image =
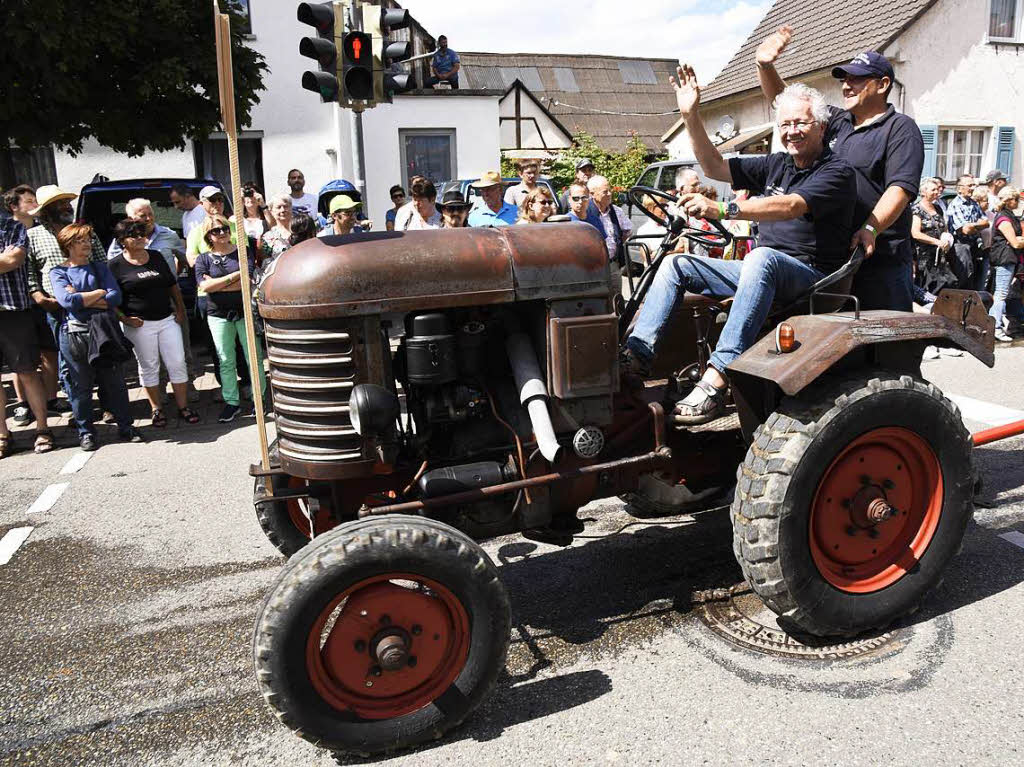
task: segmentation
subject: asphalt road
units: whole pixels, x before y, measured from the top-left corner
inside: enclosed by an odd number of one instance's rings
[[[512,594],[514,627],[508,667],[494,694],[462,727],[430,747],[386,760],[394,764],[884,764],[1020,764],[1024,657],[1024,549],[1011,539],[1024,540],[1024,438],[977,449],[985,502],[969,529],[963,552],[923,608],[871,653],[849,660],[792,660],[740,649],[717,636],[699,619],[701,590],[730,587],[741,579],[731,555],[727,515],[714,512],[661,525],[635,524],[616,501],[588,506],[587,537],[564,549],[509,536],[486,544]],[[333,765],[333,757],[299,739],[275,720],[255,688],[250,646],[254,618],[266,587],[284,562],[255,524],[247,466],[257,453],[252,420],[219,427],[204,393],[204,425],[153,431],[145,445],[107,444],[74,473],[80,452],[72,446],[41,457],[22,452],[0,462],[0,541],[19,528],[32,529],[0,571],[0,765]],[[925,362],[926,376],[957,397],[972,431],[1023,409],[1024,348],[999,349],[995,371],[967,357]]]

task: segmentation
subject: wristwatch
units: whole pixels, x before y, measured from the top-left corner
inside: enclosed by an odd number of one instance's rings
[[[728,203],[726,210],[726,217],[729,219],[734,219],[738,217],[740,213],[740,208],[738,202],[733,200]]]

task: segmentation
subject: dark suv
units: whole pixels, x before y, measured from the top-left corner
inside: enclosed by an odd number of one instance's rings
[[[91,183],[82,188],[77,201],[76,219],[92,225],[103,244],[108,246],[113,237],[113,228],[125,215],[125,205],[129,200],[140,197],[150,200],[157,225],[164,225],[181,235],[181,212],[174,208],[169,199],[170,189],[177,184],[185,184],[192,188],[197,197],[202,188],[209,185],[222,188],[219,182],[209,179],[181,178],[153,178],[149,179],[132,179]],[[226,204],[225,215],[230,215],[230,204]]]

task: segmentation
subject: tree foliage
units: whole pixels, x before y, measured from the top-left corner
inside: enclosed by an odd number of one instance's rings
[[[218,128],[220,120],[213,12],[211,0],[148,0],[142,3],[119,0],[14,0],[4,3],[4,43],[0,48],[0,71],[4,72],[4,85],[0,90],[0,143],[29,148],[51,144],[76,154],[90,136],[106,147],[135,156],[149,150],[184,148],[187,139],[202,138]],[[242,37],[244,20],[234,9],[232,0],[219,0],[232,19],[232,50],[237,121],[247,126],[267,69],[263,56],[245,45]]]
[[[625,152],[605,152],[591,134],[581,131],[574,135],[572,146],[562,152],[558,159],[552,162],[549,174],[556,189],[561,189],[569,185],[575,177],[575,165],[580,158],[587,158],[593,161],[596,173],[606,177],[613,189],[627,189],[634,184],[648,163],[665,157],[652,156],[643,141],[636,132],[631,132]]]

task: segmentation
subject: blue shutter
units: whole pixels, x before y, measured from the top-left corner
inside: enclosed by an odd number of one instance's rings
[[[998,127],[996,154],[996,167],[1009,178],[1012,175],[1015,138],[1015,128],[1012,126],[1002,126]]]
[[[924,154],[923,177],[931,177],[936,176],[938,125],[919,125],[922,136],[924,145]]]

